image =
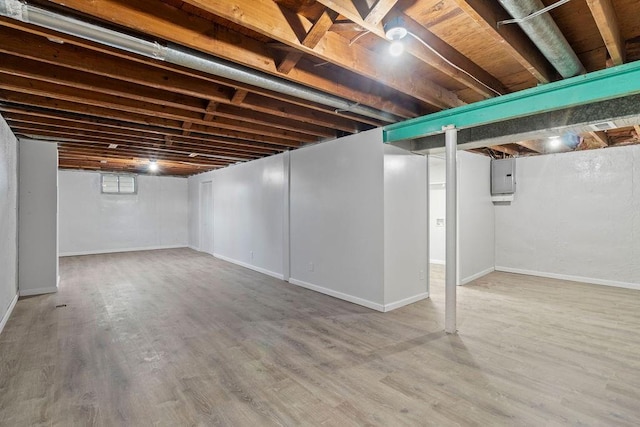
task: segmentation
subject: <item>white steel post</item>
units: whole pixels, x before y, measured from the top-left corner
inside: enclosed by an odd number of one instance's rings
[[[446,165],[446,249],[445,261],[446,265],[445,274],[445,332],[449,334],[455,334],[457,329],[456,322],[457,249],[457,165],[457,129],[452,126],[445,127]]]

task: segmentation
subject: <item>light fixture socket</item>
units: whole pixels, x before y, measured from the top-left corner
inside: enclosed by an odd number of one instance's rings
[[[394,41],[403,39],[408,33],[407,29],[404,27],[404,23],[401,17],[395,17],[385,23],[383,27],[385,32],[385,37],[390,41]]]

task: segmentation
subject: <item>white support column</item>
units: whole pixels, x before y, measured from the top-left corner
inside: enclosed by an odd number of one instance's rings
[[[449,334],[453,334],[457,332],[456,321],[456,316],[457,252],[457,144],[457,129],[452,126],[445,127],[446,165],[446,251],[445,261],[446,265],[445,274],[445,332]]]

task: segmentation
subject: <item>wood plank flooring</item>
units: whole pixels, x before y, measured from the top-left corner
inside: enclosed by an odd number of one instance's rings
[[[169,250],[62,258],[60,291],[56,294],[21,299],[0,338],[0,426],[56,425],[146,426],[219,425],[229,426],[312,425],[332,426],[505,425],[604,425],[640,426],[640,292],[495,272],[459,289],[459,335],[449,336],[443,333],[444,303],[441,267],[435,266],[432,273],[432,298],[385,314],[306,290],[188,249]]]

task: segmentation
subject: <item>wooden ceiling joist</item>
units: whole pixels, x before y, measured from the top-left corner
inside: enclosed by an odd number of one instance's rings
[[[463,104],[454,93],[433,83],[419,70],[408,71],[406,67],[391,69],[380,66],[379,59],[374,53],[357,44],[349,45],[349,41],[331,32],[327,33],[320,44],[312,49],[302,44],[296,31],[291,27],[290,22],[297,22],[307,32],[313,25],[304,17],[281,8],[271,0],[261,0],[249,3],[210,2],[203,0],[186,0],[187,3],[257,32],[265,36],[296,48],[303,52],[334,64],[403,92],[439,108],[449,108]]]
[[[49,0],[55,3],[93,17],[184,46],[217,56],[269,74],[280,75],[276,69],[276,65],[268,48],[254,39],[220,26],[212,26],[211,21],[191,15],[164,3],[152,3],[142,0],[129,0],[125,3],[117,0],[94,0],[90,2],[83,0]],[[328,93],[402,117],[414,117],[415,113],[412,109],[364,91],[356,90],[345,85],[335,84],[343,78],[329,73],[316,74],[298,67],[286,75],[287,79]],[[256,10],[262,10],[259,4]]]
[[[57,110],[68,113],[84,114],[84,115],[157,127],[181,130],[183,122],[164,118],[123,112],[106,108],[87,105],[79,105],[72,102],[39,96],[0,90],[0,98],[19,105],[44,108],[51,110]],[[281,137],[219,128],[212,124],[206,125],[194,124],[191,129],[195,132],[207,135],[219,136],[266,143],[276,145],[292,147],[300,146],[301,141],[289,140]]]
[[[398,11],[389,13],[387,19],[400,18],[407,30],[418,37],[438,52],[455,66],[439,57],[411,37],[407,37],[405,43],[407,52],[426,64],[454,79],[458,82],[480,94],[484,97],[491,97],[509,92],[501,82],[422,26],[404,13]],[[351,0],[317,0],[322,4],[333,9],[339,13],[378,37],[386,40],[384,28],[377,22],[372,22],[362,18],[356,4]],[[472,77],[460,71],[457,67],[467,71]]]
[[[374,25],[378,25],[383,19],[391,10],[398,1],[399,0],[378,0],[369,11],[366,15],[364,19],[367,23]]]
[[[556,80],[557,73],[552,66],[521,29],[516,25],[498,25],[499,21],[513,18],[500,6],[499,2],[480,0],[454,0],[460,9],[467,13],[470,17],[484,29],[486,33],[512,56],[540,82],[547,83]]]
[[[611,0],[586,0],[588,5],[604,41],[608,52],[614,65],[620,65],[625,62],[625,54],[624,43],[621,36],[618,20],[614,7]]]
[[[275,119],[271,122],[266,119],[260,119],[254,112],[253,117],[246,116],[243,123],[238,117],[225,115],[219,112],[209,120],[205,120],[201,113],[179,109],[172,107],[118,97],[76,88],[74,89],[50,83],[32,80],[0,73],[0,88],[16,92],[52,98],[77,104],[103,108],[124,112],[150,116],[157,119],[161,118],[183,122],[188,120],[193,123],[205,125],[212,124],[219,128],[270,136],[302,142],[314,142],[318,136],[323,137],[335,136],[335,132],[312,125],[303,125],[297,128],[288,121]]]
[[[38,124],[66,129],[85,129],[112,135],[122,135],[128,137],[132,136],[159,142],[166,135],[170,135],[174,140],[203,149],[207,148],[214,149],[219,148],[241,152],[262,155],[268,155],[277,153],[285,149],[280,145],[273,145],[261,142],[218,136],[200,134],[188,135],[182,135],[172,129],[154,127],[120,121],[82,117],[76,117],[65,114],[36,111],[32,109],[24,110],[14,107],[0,106],[0,111],[7,121]]]

